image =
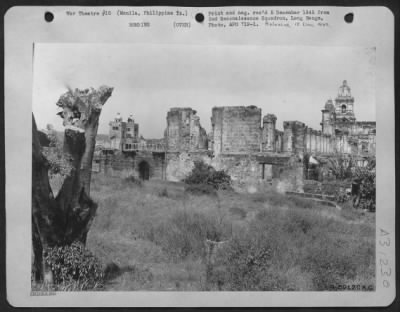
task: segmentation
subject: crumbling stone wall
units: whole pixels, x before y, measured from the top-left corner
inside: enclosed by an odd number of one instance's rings
[[[238,106],[236,107],[214,107],[212,111],[212,126],[213,148],[214,153],[217,155],[221,153],[240,153],[259,152],[261,144],[261,109],[254,106]]]
[[[275,151],[279,153],[281,153],[283,150],[283,131],[275,130]]]
[[[223,170],[227,172],[232,178],[233,186],[237,191],[242,192],[254,192],[259,191],[267,186],[267,180],[263,180],[262,175],[262,164],[258,162],[255,156],[251,154],[247,155],[229,154],[225,154],[214,158],[211,163],[212,166],[218,170]]]
[[[192,170],[194,166],[194,162],[198,160],[206,163],[211,165],[211,160],[210,153],[206,151],[199,151],[195,152],[168,152],[166,155],[166,171],[165,175],[167,180],[176,182],[178,181],[182,181],[185,177],[189,175]]]
[[[283,125],[284,126],[283,147],[283,151],[289,153],[297,154],[302,156],[306,150],[306,127],[304,123],[297,121],[285,121]]]
[[[231,176],[234,189],[239,192],[259,192],[268,189],[274,189],[280,192],[293,191],[299,192],[302,191],[303,172],[302,163],[298,163],[290,156],[285,156],[276,154],[268,156],[262,153],[248,154],[223,154],[213,157],[210,153],[200,152],[194,153],[180,152],[178,153],[168,153],[166,160],[167,164],[166,171],[166,179],[172,181],[180,181],[189,175],[194,166],[194,161],[200,160],[212,166],[217,170],[223,170]]]
[[[166,145],[168,151],[184,151],[207,150],[208,137],[206,131],[201,127],[199,118],[196,114],[196,111],[190,108],[171,108],[167,115],[167,128],[165,132]]]
[[[113,155],[108,155],[98,156],[93,159],[98,173],[113,176],[119,176],[124,177],[133,176],[137,178],[140,178],[139,166],[141,162],[146,162],[149,168],[149,179],[165,179],[165,170],[166,166],[165,157],[165,153],[160,153],[141,151],[136,152],[131,152],[117,153]]]
[[[276,190],[281,193],[292,191],[297,192],[303,192],[304,182],[304,170],[302,162],[299,158],[295,157],[291,157],[289,161],[283,166],[282,166],[280,174],[279,179],[277,179]]]

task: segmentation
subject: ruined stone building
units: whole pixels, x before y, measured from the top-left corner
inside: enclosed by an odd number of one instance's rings
[[[171,108],[167,115],[167,123],[163,138],[158,140],[140,140],[139,127],[131,117],[124,123],[120,116],[110,123],[110,133],[111,147],[119,151],[119,156],[114,158],[115,163],[122,163],[119,169],[115,170],[118,166],[109,165],[114,171],[123,170],[145,179],[152,178],[180,181],[190,173],[196,160],[201,160],[219,170],[225,170],[232,178],[236,188],[254,191],[273,186],[279,191],[302,191],[304,175],[303,158],[305,154],[317,156],[332,157],[339,155],[354,155],[361,160],[375,154],[376,122],[356,121],[354,113],[354,98],[346,81],[342,82],[334,102],[328,99],[322,110],[321,130],[315,130],[300,121],[284,121],[282,130],[277,130],[277,117],[270,112],[263,116],[261,109],[255,106],[229,106],[213,107],[211,114],[211,132],[207,133],[201,125],[195,110],[188,108]]]
[[[200,126],[200,118],[196,115],[196,111],[190,108],[171,108],[167,115],[167,127],[165,131],[165,138],[166,148],[169,152],[192,151],[206,150],[208,141],[206,130]]]

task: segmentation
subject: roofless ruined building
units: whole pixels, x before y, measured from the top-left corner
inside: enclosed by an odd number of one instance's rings
[[[303,177],[302,160],[305,154],[322,157],[353,156],[361,165],[370,156],[375,155],[376,121],[357,121],[354,112],[355,101],[348,83],[344,80],[334,101],[328,99],[322,110],[321,129],[316,130],[299,121],[283,121],[283,130],[276,129],[277,117],[270,112],[263,116],[261,109],[255,106],[231,106],[213,107],[211,114],[212,131],[208,134],[201,124],[195,110],[188,107],[182,108],[171,108],[167,115],[167,122],[164,138],[157,140],[145,140],[140,138],[138,125],[134,120],[132,114],[125,123],[120,115],[110,122],[110,135],[111,147],[118,151],[113,157],[114,164],[99,166],[101,170],[118,174],[121,170],[128,171],[139,177],[151,179],[165,179],[178,182],[192,170],[194,160],[201,160],[213,166],[218,170],[226,170],[236,184],[255,189],[273,186],[281,190],[301,190]],[[141,172],[142,168],[147,168],[145,172]]]

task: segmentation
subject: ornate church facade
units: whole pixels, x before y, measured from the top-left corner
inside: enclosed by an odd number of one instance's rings
[[[336,152],[338,153],[363,155],[367,154],[371,155],[375,155],[376,143],[376,121],[357,121],[354,112],[354,98],[351,93],[351,90],[345,79],[339,88],[337,96],[334,102],[330,100],[327,101],[323,110],[322,111],[322,120],[321,125],[323,134],[334,137],[336,142]]]

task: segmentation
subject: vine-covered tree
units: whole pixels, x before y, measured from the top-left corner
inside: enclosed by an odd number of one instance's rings
[[[63,120],[63,124],[65,128],[62,157],[58,155],[49,161],[44,154],[41,142],[42,133],[38,130],[33,116],[32,141],[32,230],[33,264],[34,277],[36,281],[43,280],[48,283],[53,283],[52,273],[43,257],[43,250],[57,246],[67,246],[77,241],[82,243],[86,243],[86,238],[98,205],[89,197],[92,161],[100,114],[103,106],[112,93],[114,88],[103,86],[98,89],[70,90],[62,95],[56,105],[61,108],[60,116]],[[49,170],[56,168],[61,171],[62,181],[60,189],[55,196],[49,181]],[[51,144],[51,137],[46,143]]]

